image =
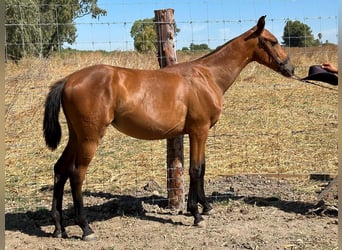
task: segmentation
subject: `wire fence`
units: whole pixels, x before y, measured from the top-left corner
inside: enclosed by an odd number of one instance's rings
[[[219,122],[211,131],[206,154],[207,170],[207,180],[213,180],[222,176],[246,173],[260,173],[306,175],[315,172],[326,172],[335,174],[337,170],[337,96],[336,92],[313,86],[300,84],[280,76],[257,64],[251,64],[242,73],[225,97],[224,109]],[[98,63],[105,63],[126,67],[158,69],[156,55],[134,53],[133,39],[129,35],[133,20],[125,19],[108,22],[82,19],[76,25],[79,33],[75,43],[71,45],[63,44],[62,48],[73,49],[67,54],[61,50],[47,59],[40,57],[42,51],[37,51],[38,57],[24,57],[17,65],[8,60],[6,67],[5,91],[6,115],[6,160],[6,211],[23,210],[30,208],[50,207],[51,197],[45,194],[51,190],[53,179],[52,167],[64,147],[62,145],[57,152],[50,152],[46,149],[42,138],[41,127],[44,100],[50,84],[59,78],[88,65]],[[145,194],[148,183],[153,180],[160,184],[162,196],[166,190],[166,141],[142,141],[129,138],[110,128],[107,133],[88,172],[84,188],[93,191],[127,193],[138,195]],[[205,52],[195,52],[179,51],[193,43],[198,44],[206,43],[212,49],[240,34],[255,25],[256,20],[234,19],[208,19],[200,20],[190,17],[186,20],[177,19],[177,9],[175,13],[176,24],[182,29],[177,36],[178,61],[188,61],[201,55]],[[337,63],[337,45],[321,45],[316,47],[286,48],[297,67],[298,74],[305,76],[309,66],[327,60]],[[7,19],[5,26],[7,38],[9,29],[15,27],[24,31],[33,26],[38,27],[38,35],[46,28],[52,29],[73,24],[56,22],[14,23]],[[337,31],[337,16],[321,17],[309,17],[299,18],[310,26],[318,23],[322,33],[325,23],[332,22]],[[17,42],[6,42],[4,47],[15,46],[34,46],[41,49],[46,44],[38,37],[36,41],[30,42],[19,36]],[[284,25],[284,19],[269,18],[266,25],[271,32],[275,32],[280,24]],[[187,170],[189,152],[187,138],[185,137],[185,167]],[[63,116],[62,118],[64,146],[67,139],[67,129]],[[221,27],[221,32],[214,33],[217,27]],[[37,20],[41,20],[39,12],[36,12]],[[38,6],[31,6],[33,10],[39,10]],[[19,10],[28,6],[18,5]],[[233,27],[238,27],[235,35]],[[57,7],[55,21],[59,12]],[[277,34],[280,40],[282,34]],[[79,50],[89,50],[83,53]]]
[[[43,55],[44,46],[53,49],[69,48],[79,50],[98,50],[111,51],[134,50],[134,42],[131,36],[131,29],[135,21],[146,18],[151,18],[143,23],[147,25],[152,24],[153,10],[144,17],[130,17],[124,16],[120,19],[121,13],[117,13],[111,18],[100,17],[96,19],[81,17],[74,20],[70,19],[69,22],[59,22],[63,16],[74,16],[79,5],[48,4],[36,5],[20,3],[6,6],[6,10],[16,10],[16,14],[8,15],[5,25],[6,40],[5,44],[6,58],[10,58],[8,52],[11,47],[19,47],[23,49],[35,47],[35,55]],[[198,4],[205,10],[200,20],[193,12],[194,4],[185,2],[184,7],[190,8],[190,12],[184,17],[184,10],[176,10],[175,15],[177,27],[181,29],[176,38],[177,50],[184,48],[189,48],[190,44],[207,44],[209,48],[213,49],[245,31],[255,24],[258,17],[251,19],[243,18],[240,13],[238,17],[231,13],[231,17],[215,15],[209,10],[211,5],[205,1]],[[320,44],[337,43],[337,27],[338,20],[337,15],[325,16],[283,17],[267,17],[267,28],[278,37],[281,42],[289,38],[304,38],[304,47],[311,46],[306,40],[310,40],[312,35]],[[306,34],[299,36],[283,37],[285,22],[290,21],[299,21],[311,28],[312,34]],[[133,2],[124,6],[122,10],[126,13],[142,6],[141,2]],[[78,30],[76,39],[72,44],[68,44],[65,40],[73,40],[74,36],[72,26]],[[44,34],[49,34],[55,32],[53,40],[46,39]],[[11,36],[13,30],[17,30],[15,40]],[[28,38],[27,33],[35,33],[34,38]],[[50,16],[47,18],[44,12],[48,8]],[[177,18],[177,11],[182,13],[181,18]],[[103,7],[117,6],[113,4],[108,4]]]

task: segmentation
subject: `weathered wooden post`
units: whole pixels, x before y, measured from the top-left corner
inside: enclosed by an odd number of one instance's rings
[[[183,212],[185,200],[184,193],[184,177],[183,179],[184,170],[183,135],[178,137],[167,140],[167,185],[169,208],[176,210],[178,212]],[[174,49],[174,38],[175,34],[174,15],[174,9],[163,9],[161,10],[155,10],[155,15],[154,22],[155,22],[158,40],[157,43],[158,61],[161,68],[177,63],[176,53]]]

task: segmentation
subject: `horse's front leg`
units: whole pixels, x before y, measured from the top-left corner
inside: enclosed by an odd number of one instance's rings
[[[207,200],[206,195],[205,197],[204,184],[205,167],[205,157],[203,158],[203,162],[201,165],[201,170],[199,182],[199,189],[198,200],[201,205],[202,205],[203,209],[202,214],[207,215],[211,214],[213,212],[212,207]]]
[[[190,167],[189,171],[190,177],[190,185],[188,199],[187,208],[190,213],[194,216],[194,224],[200,226],[205,224],[203,218],[199,212],[198,207],[198,203],[202,204],[204,213],[206,213],[211,210],[211,207],[207,201],[205,196],[204,187],[205,161],[205,145],[207,137],[207,132],[202,132],[200,133],[190,134]]]
[[[194,217],[194,225],[201,225],[204,220],[200,213],[199,214],[198,206],[200,190],[200,177],[199,177],[201,170],[201,166],[199,165],[197,166],[190,166],[190,183],[188,199],[187,205],[187,209]]]

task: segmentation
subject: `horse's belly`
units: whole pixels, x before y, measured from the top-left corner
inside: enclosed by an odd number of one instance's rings
[[[181,121],[176,122],[168,119],[158,121],[140,117],[132,117],[134,118],[129,117],[125,118],[126,117],[116,117],[113,122],[112,125],[121,132],[132,137],[140,139],[153,140],[170,138],[174,137],[183,133],[184,127],[184,122],[180,120]]]

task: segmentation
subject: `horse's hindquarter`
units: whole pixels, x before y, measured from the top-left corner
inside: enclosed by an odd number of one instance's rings
[[[88,138],[102,136],[106,127],[110,124],[114,116],[113,107],[113,91],[110,83],[112,78],[108,66],[102,65],[98,65],[94,66],[88,67],[75,72],[67,77],[67,81],[64,87],[62,98],[62,104],[65,115],[69,125],[69,129],[73,129],[76,134],[82,134],[87,136]]]

